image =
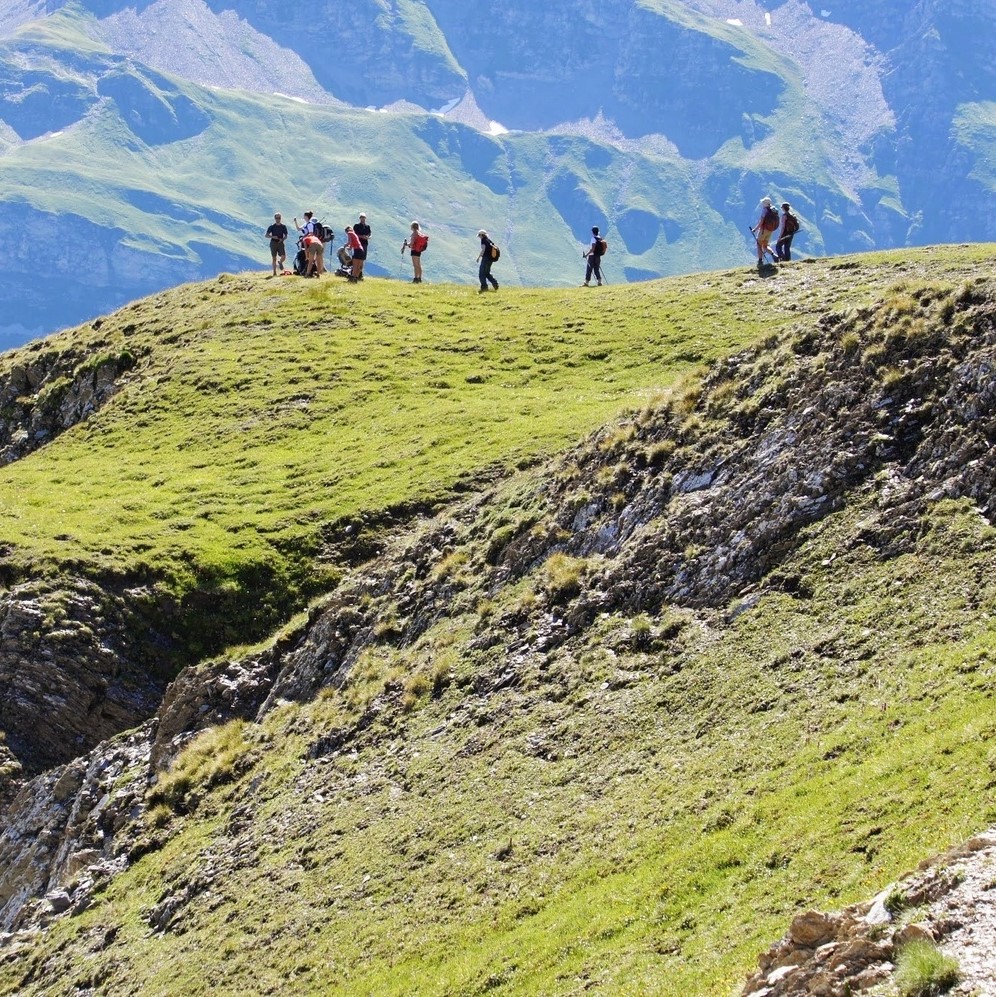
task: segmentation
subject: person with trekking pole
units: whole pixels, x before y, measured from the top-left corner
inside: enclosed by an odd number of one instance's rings
[[[588,287],[593,273],[596,278],[597,286],[601,286],[603,282],[601,268],[601,261],[607,245],[600,235],[598,226],[592,226],[592,239],[590,247],[581,254],[587,259],[586,271],[583,286]]]
[[[777,262],[777,258],[768,245],[772,234],[779,228],[779,219],[778,214],[772,206],[772,200],[768,197],[763,197],[760,203],[760,215],[756,224],[750,229],[755,238],[758,258],[757,265],[759,270],[763,268],[765,264],[764,258],[766,253],[771,255],[773,260]]]
[[[403,257],[405,249],[409,248],[414,274],[412,283],[422,283],[422,272],[421,256],[428,244],[428,236],[421,232],[419,221],[413,221],[410,226],[411,234],[404,242],[401,251]]]

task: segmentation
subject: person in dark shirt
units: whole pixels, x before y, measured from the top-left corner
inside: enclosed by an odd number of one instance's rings
[[[498,281],[491,275],[491,268],[493,261],[493,244],[486,231],[482,229],[477,233],[481,243],[481,250],[477,258],[480,262],[479,271],[480,293],[488,291],[488,281],[496,292],[499,287]]]
[[[586,272],[583,286],[590,286],[590,281],[593,274],[596,278],[599,287],[602,283],[601,264],[602,248],[603,248],[598,226],[592,226],[592,239],[590,247],[583,254],[587,260]]]
[[[356,280],[362,280],[364,264],[368,253],[368,246],[371,236],[371,229],[367,222],[365,213],[360,212],[358,222],[352,226],[353,230],[360,242],[362,247],[358,254],[354,252],[353,259],[356,266]]]
[[[288,227],[281,222],[281,213],[274,213],[274,222],[266,229],[265,238],[269,239],[273,272],[274,277],[278,272],[278,261],[280,270],[284,268],[286,253],[285,242],[288,235]]]

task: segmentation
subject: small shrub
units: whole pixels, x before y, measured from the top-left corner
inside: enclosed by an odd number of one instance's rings
[[[917,940],[904,945],[898,954],[895,982],[902,997],[933,997],[944,993],[958,981],[960,975],[957,961],[941,952],[933,942]]]
[[[574,558],[561,553],[553,553],[542,568],[542,586],[553,603],[565,602],[581,592],[581,580],[587,568],[586,562],[582,559]]]
[[[841,341],[841,347],[843,352],[846,356],[850,356],[857,352],[860,347],[860,337],[856,332],[850,331],[845,334]]]
[[[149,799],[153,813],[157,813],[157,805],[164,805],[177,812],[189,811],[198,797],[210,788],[234,780],[239,775],[242,762],[251,749],[245,737],[246,723],[240,719],[221,726],[209,728],[197,735],[176,758],[168,771],[160,776],[158,783],[150,790]],[[163,814],[160,809],[156,820],[161,820]]]
[[[905,909],[908,903],[907,897],[904,891],[897,887],[893,887],[885,898],[883,905],[890,915],[894,918],[903,910]]]

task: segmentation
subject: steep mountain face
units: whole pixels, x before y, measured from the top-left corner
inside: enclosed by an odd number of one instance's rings
[[[994,487],[996,288],[984,278],[952,285],[893,257],[896,282],[877,302],[800,319],[787,331],[713,365],[705,375],[548,463],[476,491],[430,518],[401,524],[384,549],[345,575],[338,589],[268,647],[186,670],[171,686],[152,721],[24,784],[6,812],[0,845],[0,984],[21,994],[43,993],[53,977],[109,995],[162,986],[167,963],[173,993],[287,989],[289,973],[300,991],[411,993],[414,974],[446,989],[564,993],[580,976],[608,990],[641,985],[660,993],[705,993],[746,974],[744,927],[722,919],[745,892],[757,922],[785,914],[762,905],[781,887],[833,896],[866,889],[899,840],[938,818],[937,797],[957,786],[971,820],[993,811],[978,788],[992,778]],[[822,279],[860,279],[860,263],[800,265],[788,279],[800,300]],[[705,863],[649,858],[654,842],[702,842]],[[839,832],[841,850],[815,871],[806,862],[817,841]],[[698,908],[677,900],[684,875]],[[701,769],[715,782],[682,783]],[[839,927],[823,918],[824,942]]]
[[[920,2],[911,10],[885,1],[827,12],[793,0],[781,4],[714,0],[608,0],[604,2],[502,3],[486,10],[457,0],[375,0],[293,7],[266,0],[94,0],[70,5],[20,0],[0,14],[0,157],[0,228],[22,249],[0,269],[0,283],[13,306],[3,321],[8,343],[81,319],[168,284],[267,263],[260,233],[277,205],[288,218],[310,206],[334,217],[337,232],[363,207],[381,216],[371,273],[395,274],[386,245],[400,245],[412,217],[433,228],[434,279],[466,279],[466,241],[481,225],[501,231],[518,282],[575,283],[577,250],[595,223],[610,233],[617,279],[633,280],[733,263],[751,250],[743,240],[762,194],[790,200],[805,222],[796,247],[817,255],[872,247],[988,238],[993,224],[992,115],[994,17],[983,0],[947,4]],[[448,155],[420,140],[439,113],[453,122],[454,145],[479,145],[476,132],[493,132],[494,162]],[[65,292],[52,296],[29,280],[37,267],[30,232],[56,228],[69,251],[45,262]],[[581,138],[566,164],[553,133]],[[382,108],[375,127],[357,126],[357,108]]]

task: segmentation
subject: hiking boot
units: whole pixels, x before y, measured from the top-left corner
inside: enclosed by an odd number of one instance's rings
[[[584,281],[582,285],[580,286],[586,287],[590,287],[590,283],[588,281]]]
[[[597,283],[597,286],[602,286],[602,282],[600,279]]]

